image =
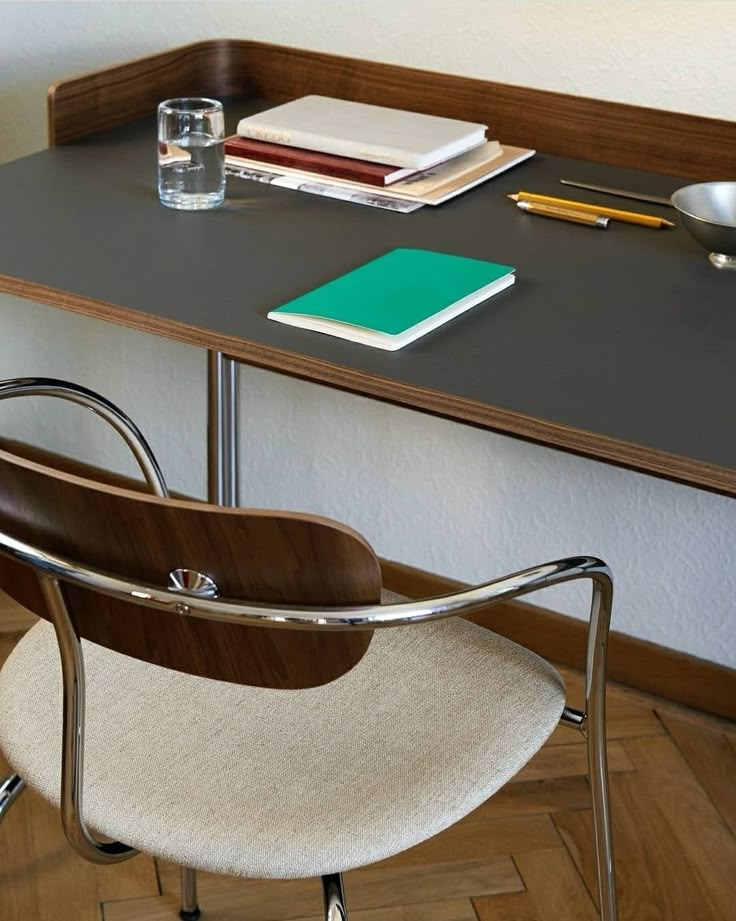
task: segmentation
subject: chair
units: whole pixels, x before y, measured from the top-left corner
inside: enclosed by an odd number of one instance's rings
[[[67,839],[80,855],[98,863],[115,863],[143,851],[183,865],[182,919],[199,916],[194,869],[254,878],[321,877],[325,921],[348,921],[341,873],[396,854],[448,828],[493,794],[529,760],[560,722],[581,732],[587,740],[602,920],[617,921],[605,750],[605,663],[613,581],[604,562],[588,556],[549,563],[438,598],[413,602],[382,592],[378,561],[368,544],[351,529],[315,515],[210,506],[101,485],[0,452],[0,586],[44,619],[22,639],[0,673],[0,745],[18,775],[60,808]],[[592,582],[584,710],[567,707],[561,679],[550,665],[529,651],[460,617],[483,606],[577,578]]]

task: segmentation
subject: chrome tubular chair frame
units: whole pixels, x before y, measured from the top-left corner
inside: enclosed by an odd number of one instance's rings
[[[325,921],[347,921],[347,913],[342,874],[331,874],[322,877],[322,884],[324,911]]]
[[[118,842],[98,842],[90,833],[83,819],[83,801],[85,684],[84,662],[81,641],[72,624],[59,582],[52,578],[41,576],[40,582],[46,604],[54,626],[59,647],[62,667],[63,702],[61,805],[62,822],[67,839],[77,853],[89,861],[97,863],[114,863],[135,856],[138,851]]]
[[[143,435],[133,421],[121,410],[107,399],[85,387],[69,382],[52,378],[30,377],[0,381],[0,400],[31,396],[55,397],[89,409],[106,422],[120,435],[133,454],[151,492],[160,497],[168,497],[169,491],[155,456]],[[78,641],[70,642],[75,632],[67,625],[56,634],[60,643],[62,663],[67,662],[63,679],[73,681],[75,689],[64,688],[65,709],[69,703],[78,709],[65,712],[65,721],[72,727],[83,725],[84,703],[84,666]],[[71,779],[65,809],[73,815],[80,809],[83,745],[83,734],[72,732],[64,744],[64,771],[68,772]],[[121,845],[100,845],[85,833],[84,824],[71,817],[65,824],[66,834],[81,835],[83,840],[71,843],[80,853],[91,849],[100,854],[98,859],[108,863],[108,857],[132,856],[137,852]],[[0,784],[0,822],[26,785],[17,774],[12,774]],[[59,605],[57,594],[47,579],[42,585],[47,603]],[[60,607],[58,616],[64,616]]]
[[[218,598],[213,590],[204,595],[183,591],[175,580],[173,588],[131,582],[42,551],[0,532],[0,552],[34,567],[42,583],[59,640],[64,674],[64,769],[62,775],[62,816],[70,843],[88,860],[109,863],[131,856],[118,845],[98,845],[85,827],[82,806],[82,749],[84,732],[83,669],[80,641],[67,614],[62,586],[64,582],[92,589],[106,595],[180,616],[274,628],[337,630],[361,630],[415,624],[471,613],[479,607],[515,598],[557,584],[586,578],[592,582],[592,601],[588,633],[584,711],[565,707],[560,721],[581,731],[587,743],[602,921],[616,921],[617,917],[605,739],[605,678],[607,646],[613,589],[611,574],[605,563],[595,557],[575,557],[544,564],[472,588],[431,599],[386,605],[367,605],[342,608],[262,605]],[[345,921],[344,904],[335,896],[328,905],[326,894],[326,909],[333,912],[328,921]],[[325,892],[337,893],[337,882],[325,883]]]
[[[11,774],[0,782],[0,823],[12,805],[25,787],[25,783],[19,775],[15,774]]]
[[[24,396],[44,396],[62,399],[87,408],[106,421],[123,439],[134,455],[148,486],[154,494],[163,497],[168,497],[169,493],[158,463],[146,440],[134,422],[114,404],[95,392],[76,384],[51,378],[31,378],[7,379],[0,382],[0,400]]]
[[[187,867],[181,867],[180,874],[180,888],[181,890],[179,915],[182,921],[197,921],[201,915],[201,911],[198,904],[197,887],[197,876],[195,870]]]

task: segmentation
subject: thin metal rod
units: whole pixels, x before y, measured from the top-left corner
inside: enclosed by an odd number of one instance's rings
[[[181,902],[179,914],[182,921],[197,921],[201,914],[201,911],[198,904],[196,870],[182,866],[180,870],[181,896]]]
[[[239,364],[231,359],[226,358],[224,362],[225,392],[226,396],[225,417],[226,451],[226,465],[225,494],[226,504],[236,508],[239,504],[239,440],[238,411],[238,375]]]
[[[79,855],[91,862],[105,864],[117,863],[135,856],[139,852],[119,842],[98,842],[93,838],[86,825],[83,814],[84,730],[85,708],[85,676],[81,641],[72,623],[59,582],[45,575],[39,574],[39,583],[55,630],[61,658],[63,690],[62,762],[61,781],[61,813],[64,830],[69,843]]]
[[[617,921],[617,905],[606,746],[606,670],[608,639],[613,593],[613,585],[610,573],[597,572],[592,581],[592,598],[586,661],[585,692],[585,722],[597,865],[600,913],[602,921]]]
[[[559,183],[572,187],[594,191],[634,200],[647,202],[669,207],[674,208],[670,198],[642,193],[628,191],[620,189],[561,179]]]
[[[0,823],[2,821],[12,805],[21,793],[25,787],[25,783],[19,775],[15,774],[11,774],[0,783]]]
[[[23,396],[44,396],[62,399],[89,409],[110,425],[124,440],[134,455],[149,487],[154,494],[163,497],[168,497],[169,493],[162,473],[157,461],[148,443],[134,422],[121,410],[107,399],[87,388],[66,381],[49,378],[18,378],[0,381],[0,400]]]
[[[224,504],[224,460],[223,437],[224,428],[223,411],[223,370],[224,356],[220,352],[208,351],[208,400],[207,433],[208,483],[208,501],[214,504]]]
[[[324,911],[324,915],[325,921],[347,921],[347,912],[342,874],[331,874],[321,877],[322,884]]]
[[[236,507],[239,499],[238,478],[238,364],[217,351],[208,351],[208,499],[212,504]]]
[[[576,729],[587,736],[587,729],[586,716],[585,712],[566,706],[565,706],[560,717],[560,724],[572,728]]]

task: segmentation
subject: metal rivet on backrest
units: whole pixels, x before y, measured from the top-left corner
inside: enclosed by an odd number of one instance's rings
[[[216,598],[219,593],[218,586],[211,577],[198,571],[185,568],[177,568],[169,572],[169,588],[173,591],[193,596],[209,598]]]

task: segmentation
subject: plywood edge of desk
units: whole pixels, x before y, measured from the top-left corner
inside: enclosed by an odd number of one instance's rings
[[[736,471],[682,456],[668,453],[461,397],[355,370],[320,359],[125,308],[113,304],[0,274],[0,291],[48,305],[210,350],[217,351],[246,364],[376,399],[581,456],[736,498]]]
[[[538,149],[547,153],[693,179],[736,178],[736,122],[590,98],[248,40],[222,39],[198,42],[60,81],[50,87],[48,99],[49,144],[57,145],[152,114],[159,100],[173,95],[257,95],[279,101],[313,93],[458,118],[488,124],[490,136],[512,145]]]

